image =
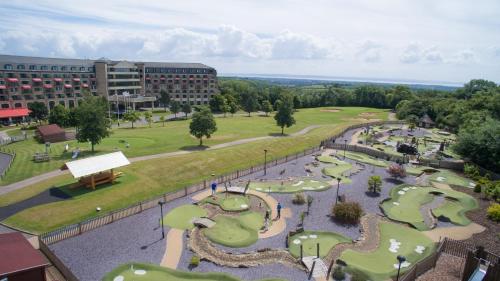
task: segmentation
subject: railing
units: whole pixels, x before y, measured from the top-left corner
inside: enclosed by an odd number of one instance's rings
[[[16,156],[16,154],[13,150],[7,149],[3,148],[5,147],[0,147],[0,153],[2,153],[10,156],[9,163],[7,166],[5,170],[1,171],[0,176],[0,180],[4,178],[5,175],[10,168]]]
[[[39,248],[40,250],[49,260],[61,273],[67,281],[78,281],[78,279],[66,266],[49,248],[40,238],[39,241]]]

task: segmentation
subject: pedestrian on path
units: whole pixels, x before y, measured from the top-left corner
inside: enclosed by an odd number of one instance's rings
[[[282,208],[281,203],[278,203],[277,208],[277,219],[280,219],[281,215],[281,210]]]
[[[211,188],[212,192],[212,196],[216,194],[217,184],[215,181],[213,183],[212,181]]]

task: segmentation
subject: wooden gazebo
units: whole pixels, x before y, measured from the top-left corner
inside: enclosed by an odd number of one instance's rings
[[[61,169],[64,170],[68,169],[75,178],[79,179],[77,183],[72,187],[78,187],[83,186],[94,189],[98,185],[108,183],[112,183],[120,174],[114,172],[114,169],[131,164],[129,161],[121,151],[92,157],[79,160],[67,162]]]

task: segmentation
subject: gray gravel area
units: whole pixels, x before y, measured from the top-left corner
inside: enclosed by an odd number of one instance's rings
[[[0,152],[0,174],[2,174],[8,169],[10,162],[12,158],[12,155],[6,153]]]

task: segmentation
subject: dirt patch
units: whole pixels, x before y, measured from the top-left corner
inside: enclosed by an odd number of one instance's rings
[[[366,118],[375,117],[376,115],[376,113],[372,112],[363,112],[357,115],[364,118]]]
[[[471,238],[475,234],[485,231],[485,227],[475,223],[472,223],[467,226],[442,227],[427,231],[423,231],[422,233],[427,236],[433,241],[437,242],[444,237],[451,238],[457,240],[465,240]]]
[[[332,113],[339,112],[342,110],[338,109],[322,109],[319,111],[324,112],[330,112]]]

